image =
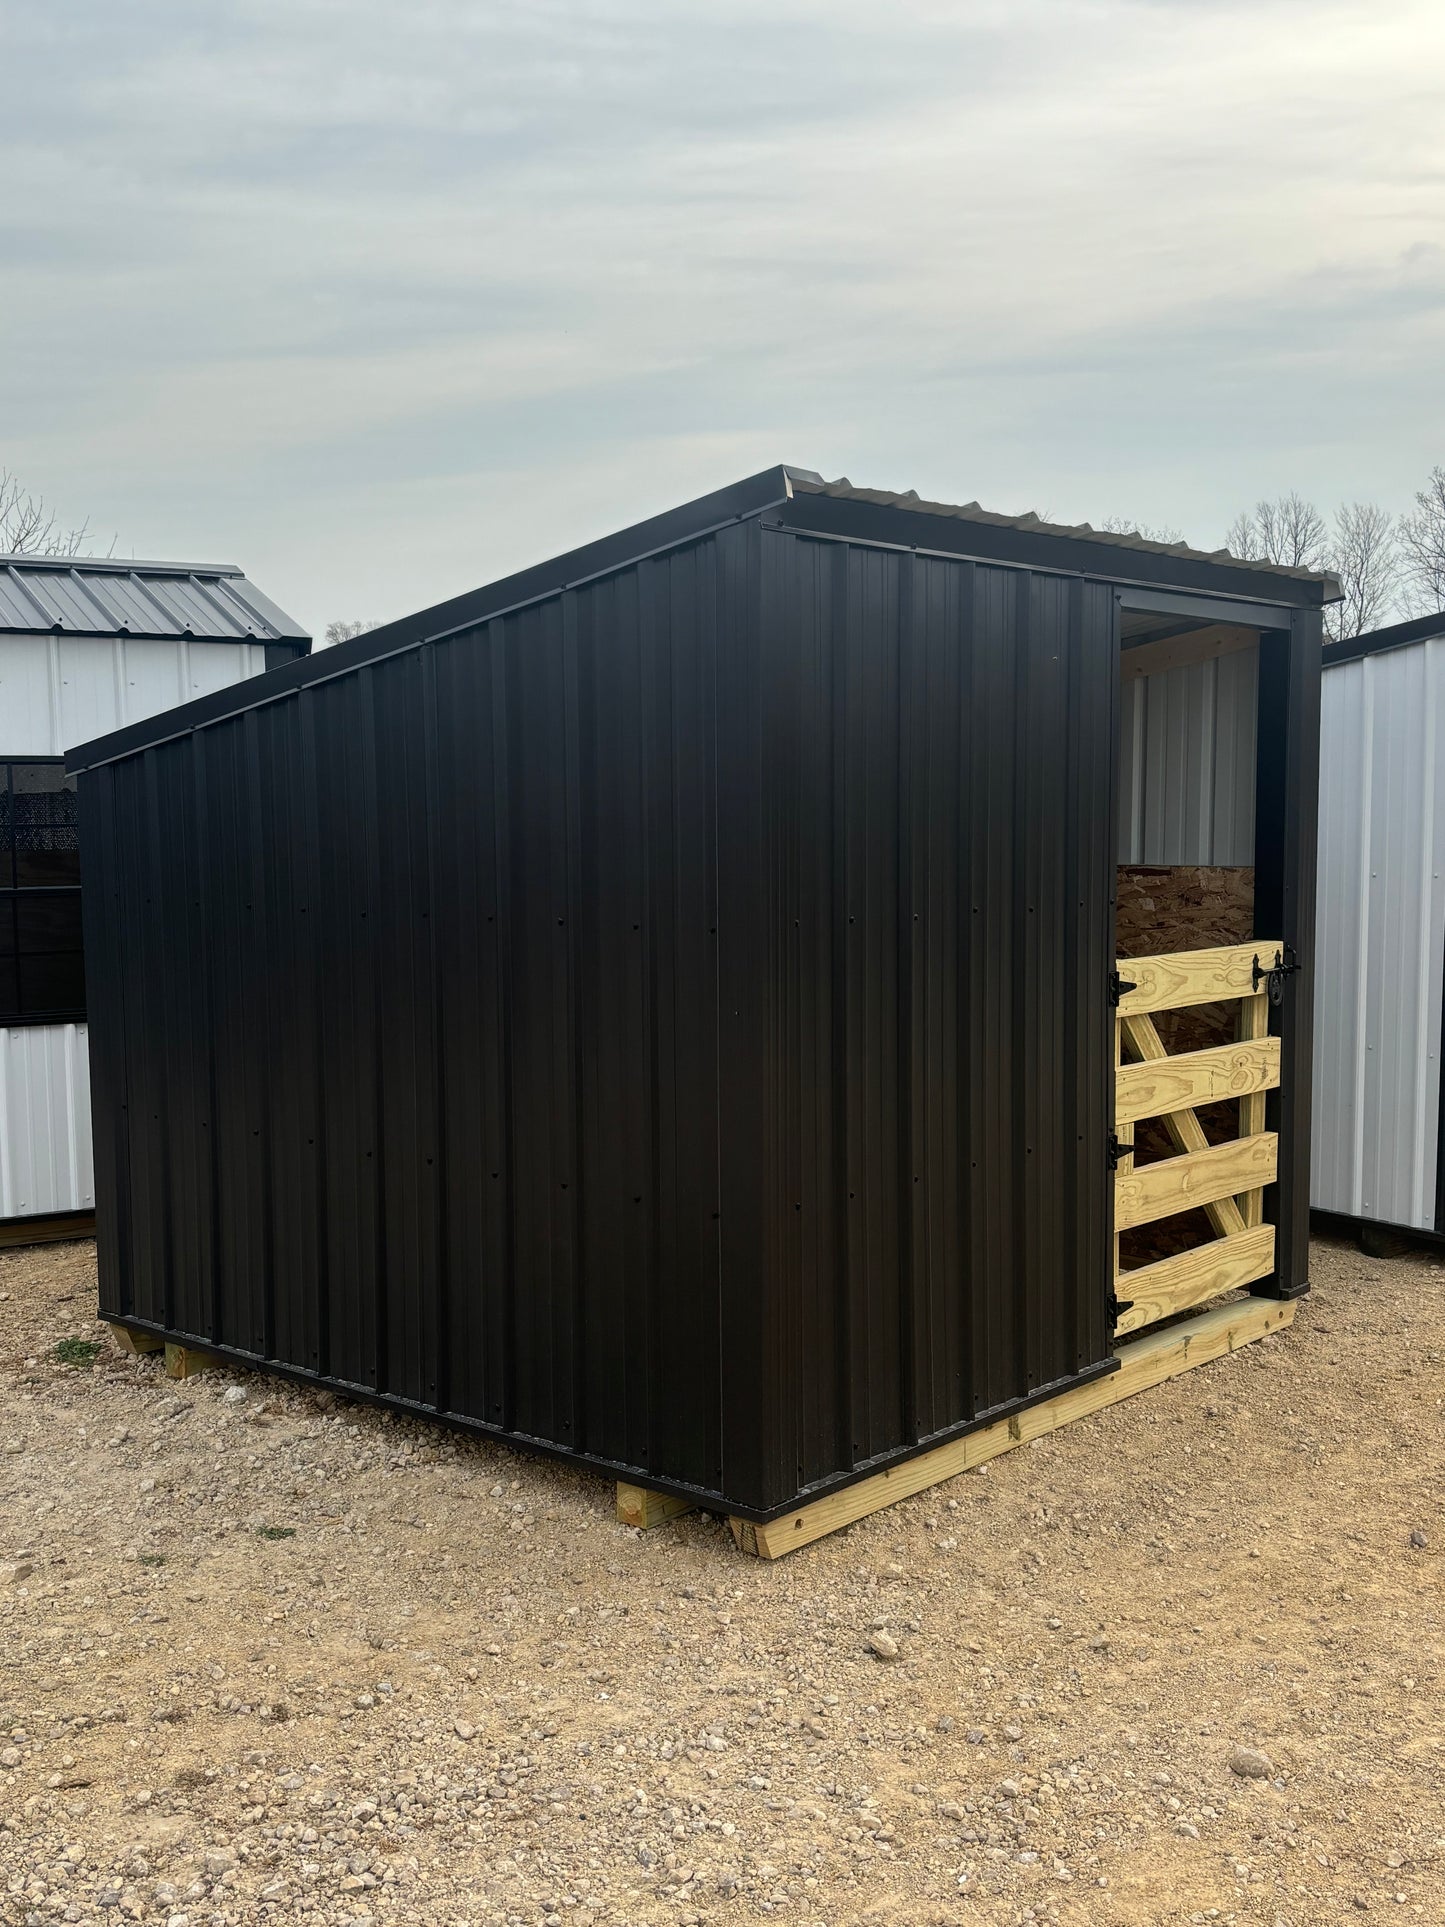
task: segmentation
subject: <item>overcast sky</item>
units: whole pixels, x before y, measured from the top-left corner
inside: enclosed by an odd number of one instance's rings
[[[403,614],[783,459],[868,484],[1074,519],[1143,518],[1213,547],[1240,506],[1293,486],[1322,503],[1373,497],[1399,509],[1445,453],[1445,9],[1438,0],[1152,0],[659,4],[452,0],[55,0],[6,13],[0,324],[0,462],[126,554],[236,561],[304,623]]]

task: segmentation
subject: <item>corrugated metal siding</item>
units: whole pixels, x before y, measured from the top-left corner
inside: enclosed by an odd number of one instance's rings
[[[1422,1230],[1436,1227],[1442,997],[1445,956],[1445,636],[1329,667],[1323,677],[1314,1132],[1311,1199],[1318,1208]]]
[[[73,1025],[23,1026],[0,1030],[0,1220],[90,1210],[95,1203],[86,1025]]]
[[[165,641],[65,636],[0,634],[0,756],[61,756],[69,746],[265,671],[265,647],[262,643]]]
[[[1112,593],[1104,586],[786,536],[770,536],[765,657],[770,667],[769,922],[777,948],[766,1158],[777,1415],[775,1490],[799,1489],[1069,1380],[1106,1357],[1109,1241],[1106,1146],[1113,1038],[1103,986],[1112,962],[1112,768],[1117,660]]]
[[[1116,666],[1112,593],[1104,587],[762,534],[754,522],[81,776],[82,834],[103,886],[87,893],[104,1308],[757,1509],[1098,1365],[1107,1354],[1112,808]]]
[[[1248,649],[1126,681],[1122,692],[1119,857],[1120,863],[1171,865],[1247,865],[1253,863],[1258,651]]]
[[[447,641],[382,663],[81,778],[82,836],[105,882],[85,896],[92,977],[103,1305],[352,1384],[710,1490],[757,1458],[757,1241],[748,1242],[757,1126],[742,1136],[743,1170],[720,1172],[719,1121],[758,1055],[719,1036],[735,1017],[752,1036],[761,1006],[756,981],[726,1019],[719,1008],[719,864],[728,861],[737,911],[726,934],[755,940],[756,859],[728,849],[718,824],[719,741],[736,784],[757,760],[756,706],[719,719],[719,637],[740,658],[756,625],[756,526],[747,526]],[[719,1390],[724,1353],[738,1362],[726,1423]]]

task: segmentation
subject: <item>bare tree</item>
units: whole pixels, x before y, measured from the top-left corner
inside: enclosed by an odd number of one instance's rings
[[[1252,512],[1242,512],[1226,534],[1226,547],[1240,559],[1268,561],[1280,567],[1317,569],[1324,566],[1328,547],[1326,522],[1317,509],[1293,491],[1272,501],[1260,500]]]
[[[1373,503],[1343,505],[1336,511],[1333,540],[1324,564],[1339,577],[1344,599],[1325,610],[1326,629],[1333,640],[1352,637],[1378,626],[1395,605],[1399,583],[1399,554],[1393,517]]]
[[[1426,614],[1445,609],[1445,469],[1437,465],[1432,469],[1426,487],[1415,494],[1415,508],[1401,517],[1398,531],[1405,579],[1410,602],[1419,613]]]
[[[1241,560],[1250,561],[1265,559],[1261,541],[1254,515],[1247,511],[1242,511],[1226,531],[1224,545],[1229,554]]]
[[[369,632],[381,626],[377,620],[336,620],[327,625],[324,633],[326,646],[332,646]]]
[[[55,514],[47,508],[43,498],[26,490],[11,471],[0,468],[0,553],[72,556],[90,552],[86,547],[90,534],[88,522],[68,529],[60,525]]]
[[[1165,544],[1176,544],[1185,540],[1181,530],[1168,525],[1147,523],[1112,514],[1099,525],[1101,532],[1116,534],[1135,535],[1147,540]]]

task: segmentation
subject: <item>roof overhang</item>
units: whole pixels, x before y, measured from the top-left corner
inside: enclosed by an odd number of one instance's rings
[[[1241,564],[1232,567],[1205,554],[1055,528],[1028,518],[971,518],[963,513],[910,505],[914,497],[877,501],[839,494],[814,470],[781,464],[581,547],[247,681],[72,749],[67,760],[72,773],[121,758],[421,646],[477,629],[480,625],[751,518],[788,533],[1104,581],[1117,586],[1124,598],[1173,599],[1181,619],[1226,620],[1282,628],[1289,609],[1321,607],[1335,587],[1331,580]]]

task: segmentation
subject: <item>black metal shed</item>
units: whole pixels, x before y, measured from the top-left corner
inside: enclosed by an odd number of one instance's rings
[[[1114,1240],[1115,936],[1121,649],[1205,650],[1236,629],[1257,643],[1259,736],[1254,931],[1307,955],[1312,920],[1319,658],[1327,579],[1150,542],[857,489],[781,466],[556,560],[75,750],[85,857],[102,1312],[120,1323],[485,1430],[759,1521],[1117,1369]],[[1310,997],[1307,973],[1282,991],[1269,1122],[1279,1173],[1267,1192],[1273,1263],[1252,1290],[1288,1298],[1306,1286]]]

